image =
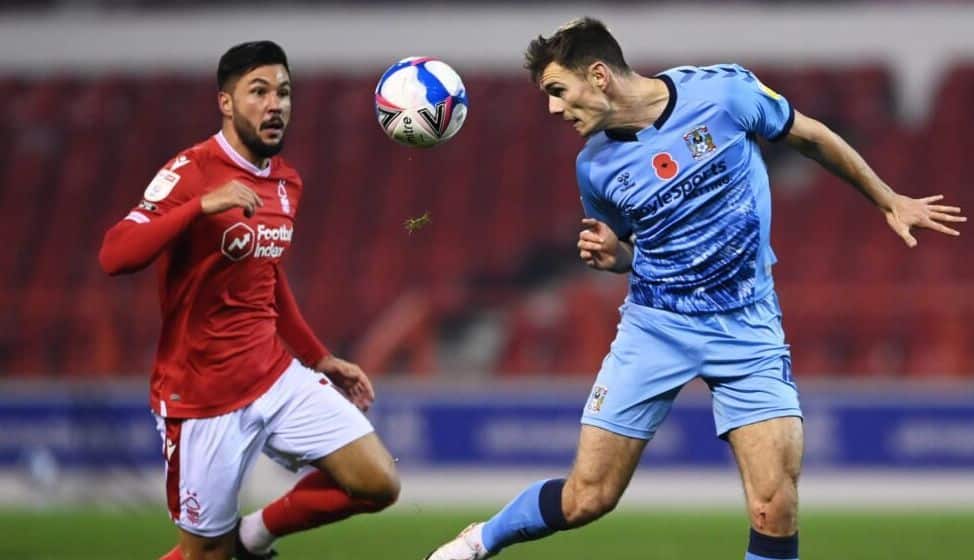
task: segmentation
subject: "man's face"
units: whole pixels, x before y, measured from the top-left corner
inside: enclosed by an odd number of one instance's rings
[[[267,65],[257,67],[240,77],[232,89],[232,117],[233,125],[241,141],[258,157],[270,157],[279,153],[283,146],[285,131],[291,117],[291,86],[289,74],[284,65]]]
[[[548,96],[548,109],[551,114],[560,115],[566,120],[572,122],[576,131],[584,137],[588,136],[603,129],[605,120],[608,115],[609,107],[608,100],[604,92],[596,86],[590,71],[584,73],[570,70],[553,61],[542,71],[539,81],[539,86]]]

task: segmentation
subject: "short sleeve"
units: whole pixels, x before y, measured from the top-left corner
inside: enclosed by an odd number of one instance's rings
[[[786,98],[761,82],[753,73],[742,67],[734,65],[724,68],[737,70],[735,75],[727,79],[727,86],[722,92],[724,105],[730,113],[732,118],[748,133],[758,134],[771,141],[776,141],[785,137],[790,130],[794,120],[794,109]]]
[[[593,218],[605,223],[614,231],[618,238],[623,240],[628,239],[632,232],[632,227],[616,207],[597,193],[590,178],[590,164],[580,156],[576,163],[577,181],[580,193],[581,201],[586,217]]]

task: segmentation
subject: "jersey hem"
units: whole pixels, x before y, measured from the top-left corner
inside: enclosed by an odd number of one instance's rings
[[[150,393],[150,406],[153,412],[161,417],[178,419],[201,418],[220,416],[247,406],[255,401],[268,391],[273,384],[279,379],[296,358],[285,353],[284,358],[279,361],[262,382],[256,385],[241,397],[228,404],[223,404],[216,406],[198,406],[186,405],[165,401],[166,412],[165,416],[161,411],[162,400],[156,395]]]
[[[754,304],[768,297],[774,290],[774,284],[770,282],[768,287],[760,292],[757,292],[748,299],[740,301],[725,307],[689,311],[677,309],[669,307],[655,306],[641,300],[634,292],[631,285],[627,299],[630,303],[651,309],[664,311],[677,314],[695,316],[719,313],[725,313],[739,310]]]

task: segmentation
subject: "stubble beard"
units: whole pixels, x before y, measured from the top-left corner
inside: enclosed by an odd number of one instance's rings
[[[283,149],[284,141],[284,133],[276,144],[266,144],[260,137],[256,129],[245,119],[236,112],[233,118],[233,124],[236,132],[242,143],[256,156],[262,158],[269,158],[276,155]]]

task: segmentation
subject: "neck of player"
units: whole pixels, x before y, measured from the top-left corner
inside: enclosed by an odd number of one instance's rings
[[[629,76],[621,76],[615,79],[607,92],[610,102],[610,114],[606,128],[638,131],[653,125],[662,114],[669,100],[669,90],[663,80],[656,78],[648,78],[634,73]]]

